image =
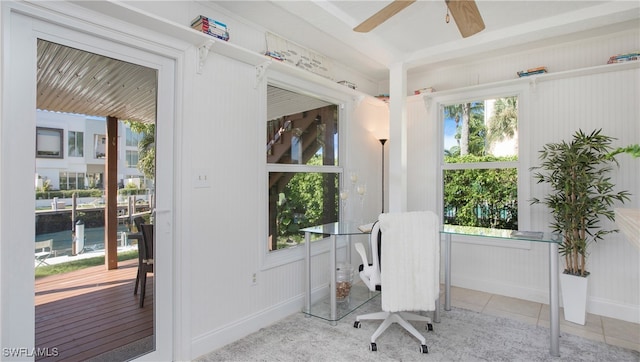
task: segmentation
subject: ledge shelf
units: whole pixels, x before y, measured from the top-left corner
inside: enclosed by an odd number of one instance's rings
[[[538,83],[551,80],[560,79],[594,74],[635,69],[640,68],[640,60],[620,63],[599,65],[595,66],[551,73],[546,73],[513,79],[457,88],[429,93],[409,96],[412,97],[422,97],[427,102],[431,99],[437,96],[447,95],[457,93],[461,91],[480,90],[491,88],[507,86],[523,83],[529,83],[533,88]]]

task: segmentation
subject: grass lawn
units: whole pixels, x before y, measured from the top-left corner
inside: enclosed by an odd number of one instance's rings
[[[82,259],[65,263],[41,266],[35,269],[35,277],[36,279],[41,277],[69,272],[93,266],[104,265],[105,261],[105,256],[97,256],[99,257]],[[137,258],[138,254],[138,250],[125,251],[127,252],[118,253],[118,261],[122,261]]]

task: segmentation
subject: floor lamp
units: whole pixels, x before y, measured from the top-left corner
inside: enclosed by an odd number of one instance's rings
[[[388,139],[379,139],[380,142],[382,146],[382,158],[381,162],[382,168],[382,184],[381,182],[382,188],[382,193],[381,191],[382,197],[382,204],[381,209],[382,207],[382,213],[384,213],[384,146],[387,140]]]

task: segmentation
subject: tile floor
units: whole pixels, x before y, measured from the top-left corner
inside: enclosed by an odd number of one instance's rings
[[[549,305],[467,289],[455,287],[451,287],[451,306],[463,308],[482,313],[509,318],[549,328]],[[587,315],[586,323],[584,326],[565,321],[561,307],[560,312],[560,325],[561,333],[567,333],[617,346],[640,351],[640,325],[638,324],[602,316],[591,314]]]

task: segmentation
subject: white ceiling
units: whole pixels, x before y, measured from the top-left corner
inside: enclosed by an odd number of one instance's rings
[[[507,51],[519,50],[541,42],[547,45],[599,34],[604,32],[628,29],[640,29],[640,0],[588,1],[572,0],[566,1],[476,0],[477,6],[485,22],[486,30],[467,38],[461,38],[453,19],[448,25],[445,21],[447,10],[445,0],[419,0],[368,33],[356,33],[352,29],[392,1],[370,1],[315,0],[303,1],[271,0],[251,1],[241,0],[237,1],[207,1],[284,38],[304,46],[357,70],[375,81],[388,80],[388,66],[398,62],[405,62],[410,72],[422,71],[426,67],[455,62],[474,56],[476,58]]]

